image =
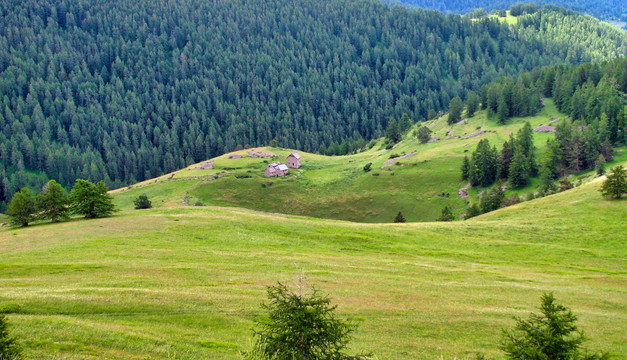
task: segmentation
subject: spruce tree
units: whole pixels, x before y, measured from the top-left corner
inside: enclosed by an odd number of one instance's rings
[[[462,164],[461,171],[461,178],[464,182],[465,181],[469,180],[470,172],[470,166],[471,168],[470,162],[468,158],[468,156],[465,156]]]
[[[6,316],[4,314],[0,314],[0,360],[16,360],[21,359],[21,352],[15,338],[10,336],[8,329],[8,324]]]
[[[35,199],[32,192],[27,188],[22,188],[20,192],[15,193],[7,208],[6,212],[9,217],[9,221],[11,224],[24,227],[29,225],[30,222],[34,220],[34,215],[36,211],[36,206]]]
[[[448,222],[448,221],[452,221],[456,218],[455,217],[453,213],[449,206],[447,204],[442,210],[440,215],[437,219],[437,221]]]
[[[451,100],[450,107],[449,106],[448,124],[454,124],[460,121],[461,120],[461,116],[463,109],[464,106],[462,100],[457,96]]]
[[[113,213],[114,209],[112,198],[107,192],[108,190],[103,181],[94,184],[86,180],[78,179],[75,184],[70,194],[71,208],[72,213],[76,214],[83,215],[87,218],[93,218],[107,216]]]
[[[602,155],[604,154],[599,154],[595,163],[595,169],[598,176],[601,176],[605,174],[605,163],[606,165],[605,157]]]
[[[41,192],[37,197],[37,207],[40,212],[41,219],[49,219],[54,223],[67,218],[69,213],[68,205],[69,203],[67,195],[62,186],[54,180],[50,180],[43,188]]]
[[[611,172],[607,176],[607,178],[602,185],[600,190],[603,196],[613,199],[620,199],[623,194],[627,193],[627,170],[622,166],[617,166],[611,169]]]
[[[353,324],[338,319],[335,313],[336,306],[331,305],[329,298],[325,296],[321,296],[317,289],[304,287],[301,279],[298,290],[293,291],[281,283],[267,288],[269,303],[262,305],[267,312],[267,319],[257,322],[257,328],[254,334],[256,339],[253,351],[244,355],[249,359],[255,359],[260,358],[278,360],[309,359],[330,360],[359,359],[363,357],[346,355],[345,351],[355,327]]]
[[[567,308],[556,303],[553,293],[545,293],[542,297],[542,301],[539,314],[532,313],[527,320],[515,317],[516,325],[512,330],[503,330],[503,337],[500,347],[505,353],[508,359],[515,360],[548,359],[553,360],[597,360],[608,359],[608,353],[591,354],[581,346],[586,339],[581,331],[576,326],[577,317]]]
[[[473,117],[479,106],[479,97],[474,91],[470,90],[467,95],[466,108],[466,116],[469,118]]]
[[[386,137],[390,142],[394,143],[394,144],[399,142],[402,138],[402,133],[399,125],[397,121],[393,118],[391,118],[386,129]]]
[[[421,126],[418,131],[418,138],[421,143],[427,143],[431,138],[431,131],[428,127],[424,126]]]
[[[512,188],[517,188],[524,187],[527,183],[528,163],[526,158],[523,153],[521,148],[517,147],[514,151],[514,155],[510,166],[508,178]]]
[[[513,156],[513,151],[512,147],[513,143],[513,139],[510,139],[510,141],[505,141],[502,148],[501,152],[499,156],[498,175],[499,179],[507,179],[509,175],[509,170],[510,166]]]
[[[399,211],[394,220],[394,223],[405,223],[406,221],[405,217],[403,216],[402,212]]]
[[[466,213],[465,219],[468,219],[481,215],[481,211],[478,205],[476,204],[472,204],[468,209]]]

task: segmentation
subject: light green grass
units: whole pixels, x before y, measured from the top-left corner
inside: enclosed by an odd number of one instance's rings
[[[281,281],[292,285],[300,269],[305,272],[310,283],[329,293],[341,316],[354,319],[360,326],[351,345],[354,351],[372,350],[381,359],[447,359],[471,357],[476,350],[497,358],[504,358],[497,347],[501,328],[513,325],[512,315],[525,316],[537,306],[542,292],[554,291],[559,302],[573,309],[589,339],[591,348],[609,350],[619,358],[627,358],[627,242],[627,201],[606,201],[598,193],[599,181],[594,181],[570,191],[510,207],[465,222],[402,224],[365,224],[275,215],[240,209],[211,207],[195,208],[173,206],[141,211],[127,210],[111,218],[36,225],[28,228],[0,230],[0,310],[8,311],[13,333],[20,337],[28,359],[237,359],[250,342],[252,321],[262,315],[259,305],[265,300],[264,287]],[[334,181],[331,173],[324,179]]]
[[[464,125],[448,125],[445,117],[427,123],[434,131],[434,135],[444,140],[451,129],[454,136],[464,137],[480,129],[491,131],[467,140],[457,139],[421,144],[413,134],[414,127],[404,139],[391,150],[382,149],[381,141],[372,149],[355,155],[330,157],[313,154],[303,153],[303,166],[284,178],[264,178],[263,172],[268,163],[277,159],[259,159],[246,157],[239,159],[228,159],[226,154],[213,160],[215,168],[211,170],[194,170],[195,164],[183,170],[116,193],[116,204],[123,209],[132,208],[132,200],[143,192],[158,206],[180,206],[186,196],[188,205],[200,202],[205,205],[242,207],[262,211],[362,222],[391,222],[400,210],[409,221],[434,221],[445,205],[450,205],[458,216],[464,213],[470,201],[477,201],[477,194],[484,189],[470,189],[470,199],[462,201],[457,192],[466,184],[460,180],[460,168],[464,155],[470,155],[480,140],[486,138],[498,148],[527,121],[534,127],[565,116],[557,111],[551,100],[547,99],[545,108],[535,117],[511,119],[506,126],[498,126],[495,120],[488,119],[485,111],[479,113]],[[547,139],[555,135],[550,133],[538,133],[534,135],[539,162],[542,156]],[[408,154],[416,151],[416,156],[402,160],[390,167],[381,168],[392,154]],[[278,155],[278,160],[284,161],[291,149],[262,148]],[[521,195],[536,190],[539,180],[534,178],[529,187],[515,191]],[[371,173],[365,173],[362,168],[369,162],[373,163]],[[220,172],[225,173],[220,179],[213,179],[212,175]],[[243,156],[247,151],[239,151]]]

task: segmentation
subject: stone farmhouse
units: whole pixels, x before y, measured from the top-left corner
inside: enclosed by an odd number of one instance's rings
[[[279,162],[269,164],[264,172],[264,176],[269,177],[279,177],[287,175],[289,172],[288,166]]]
[[[301,164],[301,157],[299,153],[295,152],[293,152],[288,156],[286,161],[289,168],[293,168],[297,169],[300,168]]]

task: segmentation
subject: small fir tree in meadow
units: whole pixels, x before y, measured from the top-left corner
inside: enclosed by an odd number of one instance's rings
[[[452,211],[448,205],[442,209],[442,210],[440,215],[437,220],[437,221],[441,221],[445,222],[452,221],[456,218],[455,217]]]
[[[486,191],[482,194],[480,201],[480,208],[482,213],[490,212],[498,209],[502,207],[504,196],[503,185],[499,181],[499,183]]]
[[[627,193],[627,170],[622,166],[617,166],[612,168],[610,173],[607,176],[607,178],[602,185],[600,190],[603,196],[607,198],[616,199],[620,199],[623,194]]]
[[[87,218],[96,218],[111,215],[114,211],[114,207],[112,198],[107,192],[108,190],[103,181],[94,184],[87,180],[77,179],[70,193],[71,209],[72,213],[85,216]]]
[[[27,188],[22,188],[20,192],[15,193],[7,208],[6,214],[9,216],[9,221],[11,224],[24,227],[29,225],[30,222],[34,220],[34,216],[36,211],[36,204],[34,194]]]
[[[8,329],[8,322],[6,317],[4,314],[0,314],[0,360],[16,360],[21,359],[21,352],[15,338],[10,336]]]
[[[145,194],[142,194],[137,197],[134,201],[135,209],[147,209],[152,208],[152,204],[151,202]]]
[[[555,193],[558,189],[555,183],[552,171],[548,168],[544,167],[541,172],[540,177],[541,177],[540,192],[544,195],[549,195]]]
[[[595,163],[595,169],[598,176],[601,176],[605,174],[605,167],[606,163],[605,158],[603,155],[604,154],[599,154],[599,155]]]
[[[369,163],[365,165],[363,169],[365,173],[366,172],[370,172],[371,171],[372,163]]]
[[[500,347],[505,353],[507,358],[513,360],[537,360],[541,359],[554,360],[602,360],[610,358],[607,353],[591,354],[581,346],[586,339],[576,325],[577,318],[570,309],[556,303],[552,293],[543,294],[539,314],[532,313],[527,320],[515,317],[516,325],[512,330],[503,330],[503,337]]]
[[[402,212],[399,211],[394,220],[395,223],[405,223],[406,221],[405,217],[403,216]]]
[[[317,289],[305,287],[301,280],[298,290],[293,291],[281,283],[268,287],[267,291],[269,302],[263,305],[267,313],[267,318],[257,322],[257,328],[254,334],[256,339],[253,350],[244,356],[248,359],[262,359],[285,360],[304,359],[329,360],[359,359],[363,356],[350,356],[344,353],[356,326],[336,317],[336,306],[332,305],[328,297],[320,295]]]
[[[460,121],[464,105],[461,99],[457,96],[456,97],[452,99],[450,104],[449,111],[448,120],[448,124],[454,124]]]
[[[61,185],[54,180],[50,180],[43,188],[41,192],[37,197],[37,207],[40,212],[40,217],[44,219],[49,219],[53,222],[57,222],[69,218],[69,207],[68,209],[69,202],[67,194]]]
[[[402,140],[402,133],[398,122],[393,118],[391,118],[388,123],[388,125],[386,129],[386,139],[392,143],[395,144]]]

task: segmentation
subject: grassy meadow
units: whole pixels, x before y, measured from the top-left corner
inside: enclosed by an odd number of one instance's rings
[[[625,235],[627,200],[610,201],[600,198],[597,180],[559,194],[510,207],[460,223],[366,224],[271,214],[235,208],[164,206],[149,210],[125,210],[110,218],[35,225],[24,229],[0,230],[0,311],[7,313],[14,333],[21,338],[28,359],[236,359],[250,344],[253,321],[264,315],[259,305],[266,299],[265,287],[279,281],[294,285],[298,272],[304,271],[309,282],[330,295],[340,315],[360,324],[350,348],[355,351],[373,351],[379,359],[471,359],[477,351],[498,359],[503,358],[497,346],[502,328],[514,325],[513,316],[525,316],[537,307],[542,292],[554,291],[559,302],[573,309],[590,340],[589,348],[609,350],[618,358],[627,358],[627,239]]]
[[[185,203],[191,205],[198,203],[213,206],[242,207],[261,211],[363,222],[391,222],[398,211],[402,211],[408,221],[434,221],[445,205],[451,206],[457,215],[464,214],[469,202],[476,201],[477,194],[484,189],[469,189],[470,198],[466,200],[460,198],[457,191],[467,183],[460,180],[460,168],[464,156],[472,153],[480,140],[486,138],[500,151],[502,144],[528,121],[534,127],[567,117],[557,111],[551,100],[547,98],[545,107],[537,116],[511,119],[506,126],[497,125],[496,120],[488,119],[485,111],[480,111],[464,125],[447,125],[446,116],[426,123],[441,140],[426,144],[420,144],[412,129],[399,144],[389,150],[384,149],[381,141],[369,150],[354,155],[329,157],[301,152],[303,165],[299,170],[291,169],[288,176],[281,178],[264,178],[263,172],[268,162],[279,160],[283,162],[292,149],[262,148],[277,155],[276,160],[245,157],[237,159],[229,159],[227,154],[214,159],[214,170],[195,170],[196,164],[180,171],[115,192],[117,204],[121,209],[132,209],[132,199],[145,192],[157,207],[175,207]],[[534,133],[534,140],[537,147],[537,158],[540,163],[547,138],[555,136],[551,133]],[[515,193],[522,194],[536,190],[539,180],[534,178],[529,186]],[[417,155],[386,165],[391,156],[410,154]],[[445,139],[457,136],[462,138],[480,130],[487,130],[484,134],[467,139]],[[623,152],[618,154],[616,162],[627,160],[627,155]],[[372,172],[364,172],[362,167],[371,162]],[[234,152],[246,156],[247,150]]]

